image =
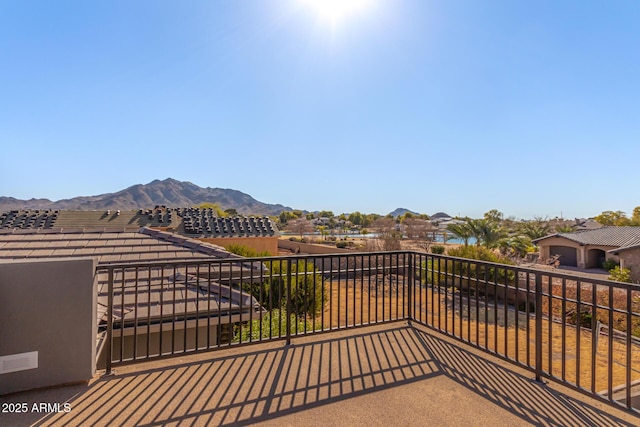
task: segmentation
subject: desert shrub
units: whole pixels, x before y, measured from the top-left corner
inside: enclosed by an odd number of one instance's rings
[[[339,248],[347,248],[348,246],[348,242],[344,241],[340,241],[336,242],[336,247]]]
[[[448,249],[448,255],[456,257],[491,262],[510,265],[515,264],[512,260],[505,256],[502,256],[494,252],[494,251],[483,246],[473,245],[468,246],[462,246],[455,248]]]
[[[576,325],[578,324],[582,327],[590,329],[592,328],[592,322],[593,316],[590,311],[582,311],[579,315],[575,312],[570,313],[568,317],[569,323]]]
[[[292,309],[290,314],[300,316],[318,314],[322,309],[323,304],[327,299],[322,276],[316,269],[314,263],[301,260],[291,262],[291,305]],[[265,264],[268,269],[268,277],[261,283],[243,284],[243,289],[251,293],[254,298],[265,308],[269,310],[286,308],[287,302],[286,291],[289,286],[287,272],[289,261],[283,260]]]
[[[286,309],[274,309],[263,314],[262,319],[258,318],[250,322],[240,323],[235,326],[234,342],[246,342],[250,340],[255,341],[263,338],[278,337],[284,337],[287,333],[286,327],[287,317]],[[315,325],[312,321],[300,318],[291,313],[290,318],[290,331],[292,335],[299,331],[310,331],[322,329],[322,325],[317,321]]]
[[[225,248],[227,251],[241,256],[250,258],[255,257],[261,257],[270,256],[272,255],[269,251],[264,251],[260,252],[254,249],[244,245],[238,244],[231,244]]]
[[[621,282],[631,283],[631,271],[626,268],[621,268],[620,266],[616,266],[610,270],[610,274],[609,279],[614,281]]]
[[[434,254],[444,254],[445,250],[445,247],[440,245],[436,245],[431,247],[431,252]]]
[[[616,267],[617,266],[619,266],[619,263],[612,259],[605,259],[607,260],[603,261],[602,266],[605,270],[610,271]]]

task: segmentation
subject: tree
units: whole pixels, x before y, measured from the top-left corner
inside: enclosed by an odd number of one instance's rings
[[[309,316],[320,312],[328,296],[324,289],[324,284],[322,276],[316,269],[313,262],[279,260],[268,264],[269,272],[268,277],[262,284],[256,283],[243,284],[243,288],[251,293],[262,306],[268,310],[277,309],[286,309],[287,303],[287,286],[291,287],[291,313],[300,316]],[[289,261],[291,270],[290,281],[287,272],[289,268]]]
[[[349,221],[353,224],[358,226],[362,225],[362,224],[364,217],[360,212],[356,211],[356,212],[351,213],[348,218]]]
[[[405,218],[403,222],[404,232],[407,238],[415,242],[422,250],[428,251],[434,241],[438,230],[427,220],[416,217]]]
[[[289,211],[282,211],[279,216],[278,219],[279,224],[283,225],[287,224],[288,221],[291,220],[298,218],[293,212]]]
[[[313,232],[314,228],[312,222],[304,218],[297,218],[292,220],[288,221],[287,225],[287,229],[288,229],[300,235],[301,240],[305,233]]]
[[[492,222],[499,223],[503,222],[504,214],[496,209],[492,209],[484,214],[484,219],[487,221]]]
[[[528,252],[531,247],[532,249],[532,243],[530,237],[519,235],[515,235],[500,239],[497,244],[502,254],[516,258],[524,258]]]
[[[522,222],[518,228],[520,233],[532,240],[544,237],[550,234],[551,227],[548,221],[540,217],[536,217],[531,221]]]
[[[326,240],[326,237],[329,233],[327,229],[329,227],[325,226],[319,226],[318,229],[321,234],[323,238],[323,240]]]
[[[212,209],[216,214],[216,216],[220,217],[224,217],[228,216],[226,212],[222,210],[218,204],[214,203],[203,203],[197,206],[195,206],[201,209]]]
[[[464,223],[454,224],[450,224],[447,226],[447,230],[463,241],[465,246],[468,246],[469,238],[474,237],[473,232],[468,222]]]
[[[559,224],[555,226],[555,232],[558,233],[570,233],[575,231],[572,225],[568,224]]]
[[[377,251],[388,251],[401,249],[402,232],[396,227],[396,221],[391,218],[384,217],[376,220],[372,225],[375,229],[377,233],[377,239],[369,239],[367,243],[368,250]]]
[[[477,242],[476,245],[482,245],[488,248],[495,248],[497,245],[499,240],[506,237],[506,233],[497,222],[485,218],[481,219],[472,219],[466,220],[471,231],[473,237],[475,237]]]
[[[223,211],[229,216],[237,216],[238,214],[237,210],[234,208],[230,208]]]
[[[630,225],[636,226],[640,226],[640,206],[636,207],[635,207],[632,214],[631,223]]]
[[[597,222],[603,225],[608,226],[619,226],[628,225],[630,221],[629,220],[624,212],[620,211],[604,211],[599,215],[594,218]]]

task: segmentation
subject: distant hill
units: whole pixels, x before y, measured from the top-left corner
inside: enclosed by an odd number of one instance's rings
[[[276,215],[283,211],[289,211],[293,209],[279,204],[269,204],[257,201],[249,195],[236,190],[216,188],[202,188],[190,182],[179,181],[171,178],[163,180],[155,180],[147,184],[138,184],[117,192],[93,196],[84,196],[54,201],[43,199],[20,200],[12,197],[0,197],[0,211],[5,211],[13,209],[42,209],[87,210],[116,209],[126,210],[142,208],[151,208],[157,205],[164,205],[170,207],[185,207],[198,205],[204,203],[216,203],[223,209],[235,209],[239,214]]]
[[[396,217],[403,215],[407,212],[409,212],[414,215],[420,215],[419,213],[411,211],[405,208],[398,208],[391,212],[390,211],[390,216],[391,214],[394,218],[398,218]]]

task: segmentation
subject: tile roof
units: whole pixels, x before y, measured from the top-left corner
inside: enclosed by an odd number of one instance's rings
[[[633,244],[637,241],[640,245],[640,227],[636,226],[608,226],[603,228],[579,231],[571,233],[558,233],[543,237],[539,239],[536,239],[532,242],[539,242],[549,238],[556,237],[565,238],[584,245],[590,245],[609,246],[617,248],[629,246],[629,244]]]
[[[103,326],[106,322],[106,307],[108,303],[108,271],[104,268],[111,264],[137,263],[129,267],[114,270],[114,320],[128,323],[145,318],[147,323],[160,318],[173,318],[211,310],[210,316],[220,318],[242,311],[244,316],[261,311],[261,307],[250,294],[234,289],[229,285],[220,285],[219,280],[230,281],[237,273],[263,269],[260,263],[244,262],[244,258],[228,252],[221,247],[172,233],[146,228],[135,231],[106,232],[102,230],[70,232],[46,230],[1,230],[0,235],[0,261],[46,258],[93,257],[97,258],[97,323]],[[230,261],[209,266],[201,271],[197,266],[173,264],[172,269],[150,264],[159,261],[206,261],[214,259]],[[201,277],[205,273],[211,277]]]
[[[208,208],[171,208],[157,205],[155,209],[82,211],[66,210],[54,211],[46,210],[16,210],[0,213],[0,231],[7,230],[30,230],[35,229],[57,231],[81,230],[83,228],[96,228],[100,227],[106,230],[137,230],[142,227],[150,227],[170,229],[177,233],[194,236],[211,237],[265,237],[277,235],[278,231],[276,226],[269,217],[218,217],[215,210]]]
[[[618,248],[610,251],[608,252],[617,253],[623,251],[640,247],[640,237],[638,237],[630,240],[625,243],[625,244]]]
[[[218,246],[171,233],[145,228],[138,231],[123,231],[119,232],[89,231],[73,233],[63,231],[55,233],[36,230],[24,230],[0,233],[0,260],[10,260],[30,258],[50,258],[93,256],[97,258],[99,265],[126,262],[148,262],[176,260],[192,260],[218,258],[240,258]]]

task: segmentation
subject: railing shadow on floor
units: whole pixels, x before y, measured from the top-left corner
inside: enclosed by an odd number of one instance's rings
[[[417,382],[448,378],[486,400],[488,405],[494,404],[529,423],[540,425],[566,426],[575,425],[634,425],[608,412],[603,412],[590,404],[533,381],[531,376],[517,373],[512,366],[502,366],[476,354],[464,345],[443,337],[421,326],[413,327],[398,323],[388,325],[382,330],[343,331],[328,335],[294,339],[293,346],[284,346],[280,343],[267,343],[261,350],[248,351],[247,347],[214,353],[196,355],[198,360],[182,363],[177,359],[153,362],[152,366],[138,365],[112,376],[101,377],[70,399],[72,411],[38,419],[36,425],[85,425],[89,424],[155,426],[170,424],[205,425],[245,425],[266,421],[385,390],[397,388]]]
[[[505,362],[501,365],[479,355],[477,351],[466,349],[464,345],[452,344],[450,340],[443,339],[432,333],[427,333],[419,325],[415,330],[416,337],[430,350],[438,364],[438,368],[448,377],[502,408],[535,425],[565,426],[610,425],[632,426],[636,424],[627,422],[584,401],[570,396],[533,379],[533,375],[522,374],[515,372],[516,368]]]

